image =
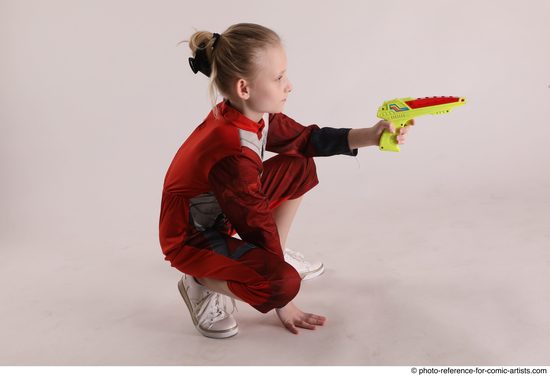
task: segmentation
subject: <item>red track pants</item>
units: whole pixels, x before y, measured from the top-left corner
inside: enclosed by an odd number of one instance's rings
[[[301,278],[298,272],[281,258],[271,252],[231,236],[235,233],[232,229],[229,233],[215,229],[209,229],[205,231],[196,231],[188,235],[180,251],[170,255],[171,265],[186,274],[201,278],[209,278],[226,281],[230,291],[262,313],[266,313],[272,309],[284,307],[298,294],[301,282]],[[270,202],[269,206],[272,210],[288,199],[296,199],[318,184],[315,162],[312,157],[287,156],[279,154],[263,162],[263,172],[261,178],[263,190]]]

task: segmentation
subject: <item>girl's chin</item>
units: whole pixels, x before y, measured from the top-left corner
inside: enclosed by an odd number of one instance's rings
[[[269,113],[278,113],[282,112],[285,106],[286,102],[281,102],[281,103],[270,111],[266,111]]]

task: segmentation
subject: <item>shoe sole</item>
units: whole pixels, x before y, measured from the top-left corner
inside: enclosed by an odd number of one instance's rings
[[[220,331],[212,331],[205,329],[201,328],[198,321],[193,313],[192,304],[183,283],[183,278],[178,283],[178,289],[187,306],[191,316],[194,325],[197,330],[203,335],[210,338],[214,338],[218,339],[232,337],[238,333],[238,326],[228,329]]]
[[[309,272],[304,274],[301,274],[302,278],[302,280],[308,280],[316,277],[320,275],[324,272],[325,268],[324,269],[324,264],[322,264],[321,267],[314,271]]]

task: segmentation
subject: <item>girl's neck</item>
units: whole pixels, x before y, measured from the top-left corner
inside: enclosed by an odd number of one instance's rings
[[[228,99],[226,99],[226,103],[240,112],[246,117],[257,123],[259,123],[261,120],[264,114],[253,111],[247,108],[247,106],[243,103],[245,102],[238,103],[232,102]]]

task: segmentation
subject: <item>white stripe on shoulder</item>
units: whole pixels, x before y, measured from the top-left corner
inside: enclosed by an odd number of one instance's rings
[[[256,152],[259,157],[263,161],[264,154],[268,131],[269,113],[265,113],[263,117],[265,125],[262,134],[261,139],[258,140],[257,134],[254,132],[245,130],[238,128],[240,138],[242,146],[246,146]]]

